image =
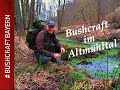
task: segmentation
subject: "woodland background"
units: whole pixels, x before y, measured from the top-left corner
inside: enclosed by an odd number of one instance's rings
[[[38,17],[39,19],[50,20],[56,21],[58,24],[58,30],[61,30],[61,27],[66,26],[79,25],[83,24],[88,25],[92,25],[96,23],[100,23],[102,20],[106,20],[110,23],[119,23],[120,19],[120,0],[51,0],[47,7],[46,3],[41,0],[15,0],[15,24],[16,28],[15,30],[20,33],[21,31],[21,33],[31,28],[32,26],[32,22],[35,17]]]
[[[120,0],[15,0],[15,54],[15,89],[18,90],[120,90],[120,34]],[[48,62],[50,63],[44,65],[37,63],[37,62],[34,55],[34,51],[30,50],[27,45],[26,42],[26,34],[29,29],[33,27],[32,23],[34,18],[37,18],[48,21],[51,20],[57,22],[57,30],[56,34],[61,43],[64,45],[65,49],[69,51],[70,50],[76,48],[88,48],[92,45],[96,44],[101,44],[101,42],[106,42],[108,43],[113,42],[114,39],[117,39],[117,47],[112,49],[88,54],[86,55],[82,55],[76,58],[71,58],[71,60],[68,59],[68,53],[63,54],[62,56],[62,60],[63,58],[64,62],[60,64],[56,63]],[[87,37],[94,36],[95,38],[95,42],[92,42],[87,44],[83,43],[83,39],[84,35],[78,35],[73,37],[67,38],[66,39],[65,30],[68,29],[77,29],[81,27],[83,25],[87,26],[100,24],[103,20],[105,20],[109,22],[110,26],[110,28],[104,29],[101,33],[101,30],[89,33],[85,33]],[[82,69],[78,69],[78,67],[82,67],[86,67]],[[44,2],[49,1],[49,4]]]

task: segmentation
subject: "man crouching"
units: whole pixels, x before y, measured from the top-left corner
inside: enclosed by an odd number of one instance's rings
[[[58,62],[57,60],[59,59],[60,61],[60,54],[58,53],[63,53],[61,54],[65,53],[65,49],[64,48],[60,43],[58,39],[56,38],[55,33],[56,28],[55,26],[55,22],[51,21],[49,21],[46,26],[45,30],[38,33],[38,34],[36,38],[35,45],[37,49],[35,52],[36,59],[40,62],[43,63],[48,63],[50,61],[54,62]]]

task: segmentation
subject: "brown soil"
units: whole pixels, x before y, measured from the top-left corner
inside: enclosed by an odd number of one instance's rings
[[[39,68],[38,65],[34,56],[33,51],[29,49],[26,45],[25,41],[22,37],[20,43],[18,37],[15,37],[15,88],[18,90],[59,90],[60,86],[61,81],[62,82],[66,83],[68,80],[68,71],[71,70],[71,72],[74,72],[74,70],[70,65],[65,63],[59,64],[49,62],[46,66],[42,67],[39,63]]]

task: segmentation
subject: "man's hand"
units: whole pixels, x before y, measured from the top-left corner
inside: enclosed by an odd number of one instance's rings
[[[54,55],[55,60],[56,59],[60,58],[60,55],[56,53]]]
[[[62,54],[65,53],[65,49],[63,47],[60,49]]]

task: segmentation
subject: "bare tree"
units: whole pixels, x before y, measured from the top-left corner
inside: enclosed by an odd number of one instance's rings
[[[86,25],[87,25],[87,21],[84,13],[84,10],[86,6],[82,7],[81,6],[81,11],[82,17]]]
[[[22,12],[22,18],[23,26],[23,30],[25,30],[25,13],[24,4],[24,0],[21,0],[21,4]]]
[[[116,16],[117,12],[116,14],[116,9],[120,7],[120,0],[110,0],[110,12],[112,12],[112,21],[113,23],[117,22],[118,18],[117,14]]]
[[[60,0],[58,0],[58,8],[57,12],[58,22],[58,30],[60,30]]]
[[[29,8],[29,0],[24,0],[24,4],[25,16],[25,29],[29,30],[28,29],[28,25],[29,15],[28,17],[30,9]]]
[[[30,10],[29,15],[29,16],[28,29],[32,27],[33,25],[32,24],[34,17],[34,13],[35,9],[34,11],[35,0],[31,0]]]
[[[57,13],[58,21],[58,30],[60,30],[61,29],[63,16],[65,4],[65,0],[64,1],[63,6],[62,4],[62,9],[61,7],[61,3],[60,2],[62,1],[59,0],[58,3],[58,9]]]
[[[101,14],[102,14],[101,11],[101,0],[94,0],[96,1],[96,5],[97,17],[97,22],[99,23],[100,22]]]
[[[37,3],[36,8],[36,14],[38,17],[39,13],[39,10],[38,12],[39,8],[39,0],[37,0],[36,5]]]
[[[36,3],[36,16],[39,18],[41,10],[41,8],[42,0],[37,0]]]
[[[63,17],[64,13],[65,1],[65,0],[64,1],[62,8],[60,21],[60,27],[61,29]]]
[[[19,37],[19,42],[21,37],[22,36],[23,30],[23,26],[22,17],[20,9],[20,4],[19,0],[15,0],[15,21],[16,29],[18,30],[16,30]]]

